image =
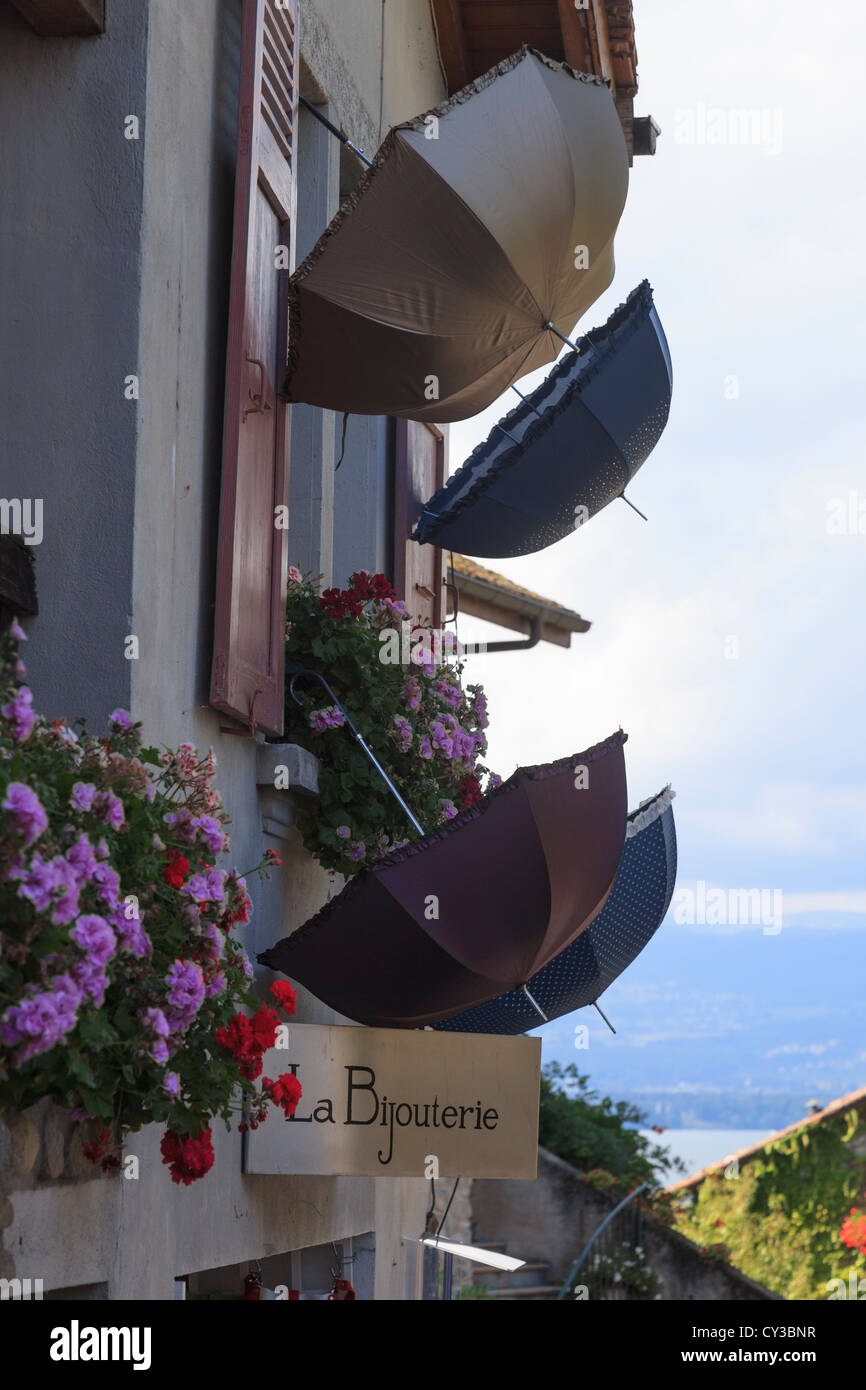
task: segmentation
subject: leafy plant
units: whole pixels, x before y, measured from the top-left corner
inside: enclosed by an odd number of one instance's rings
[[[645,1116],[636,1106],[600,1096],[590,1088],[589,1077],[581,1074],[574,1063],[565,1066],[553,1061],[542,1069],[538,1142],[589,1176],[587,1180],[600,1189],[625,1192],[642,1182],[658,1183],[664,1170],[686,1171],[680,1159],[672,1159],[668,1150],[648,1140],[636,1127],[645,1124]]]
[[[142,745],[139,728],[122,709],[112,712],[107,737],[97,738],[61,719],[49,724],[35,715],[16,644],[25,636],[16,625],[0,639],[0,1026],[0,1108],[25,1108],[44,1096],[105,1123],[101,1134],[84,1152],[105,1171],[120,1166],[123,1136],[153,1121],[167,1126],[161,1150],[174,1180],[188,1184],[208,1171],[213,1161],[210,1121],[247,1106],[249,1124],[259,1124],[269,1104],[255,1089],[263,1052],[274,1045],[281,1017],[250,995],[251,965],[230,932],[250,917],[250,901],[243,875],[215,867],[228,846],[227,815],[212,784],[215,756],[200,757],[189,744],[165,753]],[[269,1098],[290,1114],[300,1095],[299,1084],[289,1075],[262,1084]],[[295,1005],[291,985],[274,985],[273,997],[289,1013]],[[270,851],[256,871],[264,874],[274,857]],[[245,1006],[256,1009],[252,1020],[239,1010]]]
[[[317,580],[292,568],[288,595],[286,651],[288,679],[304,667],[322,675],[425,831],[432,831],[481,799],[486,770],[479,761],[486,751],[487,701],[480,685],[462,687],[461,667],[443,658],[443,637],[427,625],[408,623],[404,607],[383,575],[353,574],[347,589],[319,591]],[[326,867],[350,875],[418,836],[416,831],[318,683],[306,680],[295,684],[300,706],[287,693],[285,737],[306,748],[320,759],[319,801],[315,814],[299,817],[297,824],[307,849]],[[487,786],[499,784],[493,776]]]
[[[729,1177],[714,1171],[702,1181],[690,1206],[678,1208],[676,1228],[701,1245],[709,1246],[722,1240],[732,1263],[746,1274],[789,1299],[826,1299],[829,1280],[866,1277],[866,1251],[856,1238],[860,1228],[854,1224],[854,1201],[861,1200],[866,1179],[866,1162],[851,1142],[863,1132],[857,1110],[808,1125],[767,1144]]]

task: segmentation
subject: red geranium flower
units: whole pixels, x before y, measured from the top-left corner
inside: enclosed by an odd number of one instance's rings
[[[166,1131],[160,1146],[164,1164],[169,1164],[173,1182],[189,1185],[206,1174],[213,1165],[214,1159],[210,1127],[202,1129],[196,1136],[184,1135],[180,1136],[171,1131]]]
[[[296,1010],[297,995],[295,990],[288,981],[277,981],[270,986],[270,992],[279,1006],[288,1015],[293,1015]]]
[[[163,881],[168,885],[176,889],[180,889],[189,873],[189,861],[176,850],[166,850],[165,854],[169,862],[163,874]]]
[[[462,809],[467,809],[484,799],[480,784],[476,776],[471,773],[463,777],[460,783],[460,797]]]
[[[293,1116],[302,1095],[302,1085],[292,1073],[285,1073],[279,1077],[276,1082],[266,1077],[262,1081],[263,1090],[269,1095],[272,1101],[282,1109],[287,1118]]]

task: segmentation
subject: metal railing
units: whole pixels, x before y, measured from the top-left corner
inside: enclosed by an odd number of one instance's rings
[[[642,1194],[650,1185],[643,1182],[625,1197],[599,1225],[572,1266],[564,1283],[557,1296],[557,1302],[573,1297],[578,1284],[587,1290],[586,1296],[596,1300],[632,1300],[641,1298],[640,1286],[643,1274],[641,1238],[643,1229]]]

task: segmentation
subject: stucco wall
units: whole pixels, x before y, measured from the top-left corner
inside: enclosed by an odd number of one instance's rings
[[[147,7],[135,0],[112,0],[110,30],[98,39],[39,39],[12,5],[0,5],[0,304],[0,496],[43,500],[44,538],[34,549],[41,614],[27,625],[32,637],[25,657],[37,707],[49,716],[85,716],[93,727],[102,727],[109,710],[128,703],[132,664],[123,656],[132,602],[132,543],[137,404],[124,398],[124,377],[137,373],[143,142],[124,138],[124,118],[144,111],[147,50]]]
[[[244,870],[271,844],[285,864],[267,884],[250,883],[255,911],[244,940],[250,955],[301,923],[340,885],[307,856],[293,827],[291,797],[257,788],[254,742],[220,732],[221,718],[208,708],[236,129],[240,0],[111,0],[108,33],[89,41],[39,41],[10,10],[0,9],[0,24],[10,40],[0,59],[12,160],[6,160],[4,246],[12,246],[10,313],[3,325],[12,476],[4,472],[4,495],[46,495],[46,538],[38,558],[42,609],[28,653],[37,704],[49,713],[81,711],[97,722],[115,705],[128,705],[153,742],[216,747],[219,786],[233,819],[232,862]],[[407,1297],[418,1250],[399,1239],[422,1230],[430,1185],[421,1180],[243,1177],[240,1137],[213,1126],[216,1161],[208,1178],[187,1189],[173,1186],[157,1152],[161,1132],[152,1127],[131,1139],[127,1150],[139,1157],[139,1178],[82,1179],[80,1168],[46,1169],[39,1146],[30,1166],[9,1169],[6,1247],[19,1277],[43,1278],[46,1290],[104,1283],[111,1298],[171,1298],[175,1276],[375,1230],[377,1299]],[[443,94],[426,0],[388,0],[387,80],[379,86],[379,0],[301,0],[308,65],[376,144],[381,92],[388,121],[424,108]],[[354,566],[381,566],[385,538],[386,465],[378,422],[353,437],[355,469],[341,492],[354,521],[343,551]],[[342,1021],[300,990],[298,1021]],[[123,401],[122,378],[129,371],[140,377],[139,401]],[[141,141],[125,141],[121,121],[129,113],[141,118]],[[139,638],[139,660],[126,662],[121,641],[128,632]],[[29,1118],[40,1136],[47,1121],[41,1111]]]

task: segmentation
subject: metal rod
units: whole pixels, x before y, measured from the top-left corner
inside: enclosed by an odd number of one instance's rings
[[[594,1001],[593,1005],[599,1013],[604,1021],[610,1029],[613,1034],[617,1032],[606,1016],[596,1001]]]
[[[565,1300],[574,1285],[576,1278],[592,1247],[617,1215],[633,1201],[640,1198],[640,1194],[649,1187],[649,1183],[642,1183],[625,1197],[607,1216],[592,1235],[577,1260],[573,1264],[564,1284],[557,1295],[557,1301]]]
[[[532,403],[517,387],[512,384],[511,388],[520,398],[523,402],[529,406],[539,418],[543,418],[541,413]]]
[[[299,101],[311,114],[337,138],[357,155],[368,167],[374,162],[342,132],[321,113],[307,98],[300,96]]]
[[[540,1016],[544,1022],[549,1021],[548,1017],[543,1011],[529,990],[526,984],[523,984],[521,988],[524,994]]]
[[[443,1301],[448,1301],[452,1299],[453,1254],[450,1252],[445,1252],[443,1266]]]
[[[548,321],[543,327],[552,332],[573,350],[576,354],[580,355],[581,350],[577,345],[564,335],[554,326],[552,322]]]
[[[302,704],[295,692],[294,687],[296,681],[303,678],[313,678],[319,681],[328,694],[335,708],[339,711],[352,734],[363,749],[417,831],[423,836],[425,831],[405,802],[378,761],[366,742],[343,709],[330,687],[319,673],[311,670],[302,670],[294,674],[289,684],[289,693],[298,705]]]
[[[620,498],[624,501],[640,516],[647,522],[649,518],[628,499],[624,493],[619,494]]]
[[[498,429],[516,445],[520,448],[520,442],[507,430],[498,421],[493,427]]]

